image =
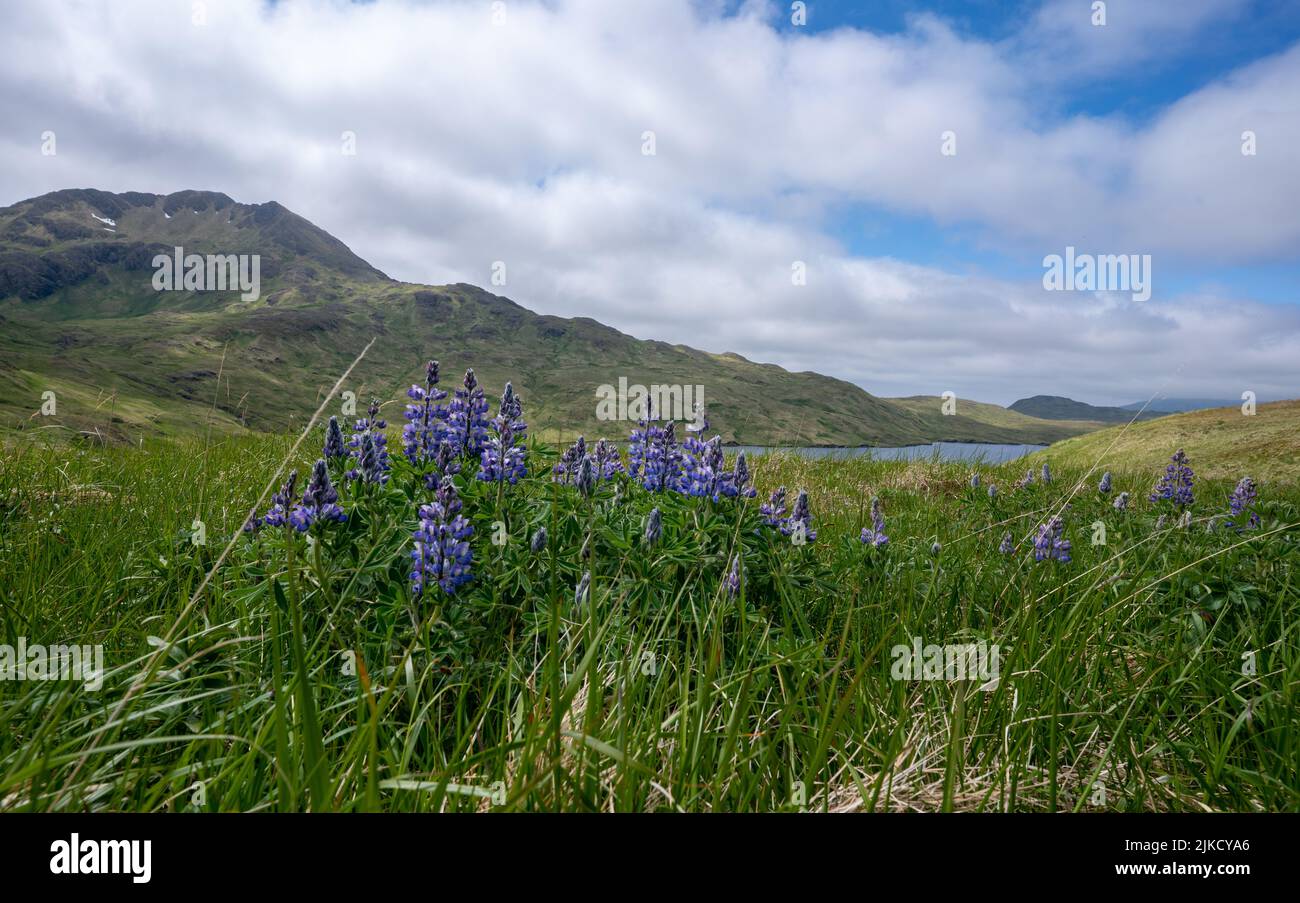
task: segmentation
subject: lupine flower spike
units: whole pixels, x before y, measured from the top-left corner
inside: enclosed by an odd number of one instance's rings
[[[1239,518],[1245,513],[1250,512],[1245,528],[1250,529],[1258,527],[1261,522],[1259,514],[1253,510],[1257,494],[1256,486],[1251,477],[1243,477],[1237,484],[1229,500],[1230,511],[1233,518]],[[1230,527],[1237,526],[1235,521],[1229,519],[1225,524]]]
[[[323,456],[328,463],[348,457],[342,432],[336,416],[331,416],[328,423],[323,451]]]
[[[447,415],[449,440],[458,453],[475,458],[479,457],[486,442],[489,423],[486,415],[489,407],[485,394],[472,369],[468,369],[465,374],[462,387],[455,389],[455,396],[449,405]]]
[[[782,486],[770,493],[769,501],[760,505],[760,513],[764,518],[765,523],[771,527],[780,527],[786,514],[786,487]]]
[[[739,593],[741,578],[741,568],[740,555],[733,556],[730,570],[725,581],[726,586],[729,597],[733,598]]]
[[[800,489],[793,507],[790,516],[783,521],[780,528],[783,534],[788,536],[801,534],[808,543],[814,541],[816,537],[816,531],[812,529],[808,499],[806,491]]]
[[[303,494],[301,503],[294,507],[289,516],[289,523],[299,532],[306,532],[314,523],[342,522],[347,520],[347,515],[337,503],[338,495],[330,479],[327,463],[323,458],[315,462],[311,478]]]
[[[662,519],[659,507],[654,507],[645,519],[644,534],[644,539],[647,545],[652,546],[658,543],[662,536]]]
[[[1040,526],[1038,534],[1034,541],[1034,556],[1036,561],[1042,561],[1046,559],[1054,559],[1064,563],[1070,562],[1071,542],[1063,538],[1064,522],[1059,516],[1053,516],[1048,522]]]
[[[525,450],[521,441],[526,433],[527,425],[522,418],[522,403],[513,390],[511,383],[507,382],[501,401],[498,415],[492,422],[493,435],[486,442],[480,456],[480,469],[476,479],[483,481],[514,484],[527,473],[525,462]]]
[[[293,471],[289,476],[278,492],[272,495],[270,511],[261,519],[263,524],[274,527],[288,525],[289,512],[294,504],[297,472]]]
[[[406,393],[412,402],[406,405],[404,415],[407,422],[403,428],[402,437],[405,456],[417,467],[427,464],[436,457],[439,446],[445,441],[447,411],[446,406],[439,404],[448,394],[436,386],[439,381],[439,363],[431,359],[426,366],[426,381],[423,387],[413,384]]]
[[[1179,449],[1172,457],[1164,475],[1158,480],[1148,500],[1154,502],[1164,500],[1172,501],[1177,507],[1188,507],[1194,503],[1193,485],[1194,481],[1194,473],[1190,466],[1189,461],[1183,449]]]
[[[601,437],[596,444],[592,453],[595,479],[605,481],[612,480],[616,475],[625,472],[617,447],[612,443]]]
[[[379,418],[379,402],[373,399],[367,411],[367,417],[357,421],[354,434],[348,443],[354,466],[347,474],[347,478],[381,485],[387,482],[390,467],[384,431],[387,426],[386,421]]]
[[[884,533],[885,523],[878,498],[872,498],[871,505],[871,512],[872,526],[863,528],[860,535],[860,541],[875,548],[885,547],[889,540],[888,536]]]
[[[410,575],[413,594],[418,597],[433,584],[437,584],[448,595],[454,594],[458,587],[472,579],[472,553],[468,541],[474,529],[460,513],[461,503],[451,478],[444,478],[436,491],[434,503],[419,506],[420,525],[413,534],[414,548],[411,553],[413,568]]]

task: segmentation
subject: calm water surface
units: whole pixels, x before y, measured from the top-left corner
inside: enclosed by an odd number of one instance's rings
[[[981,461],[987,464],[999,464],[1019,458],[1048,447],[1043,445],[937,442],[932,444],[897,447],[791,447],[727,446],[726,451],[733,454],[743,450],[749,456],[761,455],[773,451],[787,452],[818,459],[823,458],[841,459],[868,457],[878,460],[911,460],[936,458],[943,460]]]

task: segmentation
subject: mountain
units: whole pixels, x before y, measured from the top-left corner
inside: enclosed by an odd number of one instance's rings
[[[1226,407],[1239,407],[1241,403],[1240,399],[1217,400],[1213,399],[1173,399],[1160,397],[1149,402],[1143,401],[1136,402],[1123,406],[1123,410],[1136,411],[1145,407],[1148,412],[1174,413]]]
[[[1117,407],[1096,406],[1059,396],[1038,395],[1018,400],[1009,406],[1009,410],[1040,419],[1059,421],[1084,421],[1107,424],[1114,423],[1127,423],[1133,420],[1136,411]],[[1137,419],[1150,419],[1161,415],[1157,412],[1148,410],[1139,415]]]
[[[304,421],[364,346],[377,341],[340,390],[354,393],[360,410],[372,396],[382,400],[390,422],[398,422],[405,389],[420,378],[428,357],[440,359],[447,389],[471,366],[490,393],[497,395],[508,378],[522,396],[533,434],[551,441],[585,435],[624,438],[632,424],[597,419],[597,391],[620,384],[703,386],[712,427],[728,442],[757,444],[896,445],[945,440],[1041,442],[1086,430],[1091,425],[1050,423],[971,403],[950,418],[933,406],[879,398],[845,381],[667,343],[637,339],[590,319],[545,316],[471,285],[427,286],[394,281],[351,252],[342,242],[277,203],[241,204],[221,193],[189,190],[168,195],[62,190],[0,209],[0,428],[56,438],[91,435],[107,441],[134,441],[146,435],[284,430]],[[154,257],[171,258],[177,245],[187,254],[260,256],[260,294],[228,290],[155,291]],[[57,408],[51,417],[40,414],[45,392],[53,392]]]
[[[1116,427],[1059,442],[1034,456],[1063,465],[1089,467],[1096,464],[1095,477],[1108,470],[1148,474],[1152,483],[1163,471],[1173,453],[1183,447],[1198,478],[1235,481],[1246,475],[1262,482],[1260,500],[1267,499],[1267,482],[1294,482],[1300,478],[1300,400],[1258,404],[1254,416],[1244,416],[1238,408],[1207,410],[1174,414],[1127,427]],[[1197,484],[1197,516],[1227,510],[1227,489],[1211,491]]]

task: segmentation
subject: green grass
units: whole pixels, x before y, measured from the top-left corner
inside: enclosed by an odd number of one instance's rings
[[[1099,472],[1109,470],[1142,473],[1163,468],[1173,450],[1182,447],[1196,464],[1197,474],[1231,482],[1245,476],[1294,485],[1300,478],[1300,400],[1258,404],[1253,415],[1245,415],[1240,408],[1221,408],[1169,415],[1156,420],[1115,427],[1063,441],[1035,455],[1035,459],[1076,467],[1097,464]]]
[[[388,488],[341,491],[351,520],[306,540],[271,529],[238,541],[220,568],[213,565],[291,446],[293,437],[213,437],[210,443],[147,440],[139,447],[6,446],[0,467],[0,643],[103,643],[108,673],[98,693],[59,681],[0,681],[0,808],[16,810],[825,810],[1293,810],[1300,808],[1299,491],[1262,480],[1258,531],[1206,530],[1231,484],[1200,482],[1193,527],[1154,529],[1160,509],[1144,501],[1153,473],[1120,474],[1114,489],[1134,494],[1129,512],[1116,512],[1083,467],[1060,465],[1054,482],[1012,489],[1025,464],[977,468],[999,497],[969,487],[969,465],[764,457],[752,462],[761,495],[738,506],[603,484],[589,501],[549,480],[550,452],[531,450],[532,477],[507,490],[461,479],[477,577],[457,594],[411,598],[405,577],[416,501],[428,499],[399,461]],[[892,680],[890,650],[916,636],[935,644],[989,641],[1003,650],[999,683]],[[762,525],[756,507],[776,484],[809,490],[817,538],[803,547]],[[1063,510],[1074,561],[1034,563],[1028,538],[1049,514]],[[872,495],[881,498],[890,544],[872,551],[857,541]],[[648,549],[641,538],[643,517],[656,504],[664,512],[664,539]],[[729,560],[742,549],[746,576],[735,599],[723,587]],[[585,570],[593,574],[588,605],[576,607],[573,590]],[[527,538],[541,525],[550,533],[544,552],[532,554]],[[320,447],[312,435],[293,464],[305,467]],[[996,551],[1005,530],[1021,545],[1013,556]],[[1090,545],[1093,521],[1106,524],[1106,545]],[[492,545],[493,521],[506,524],[508,543]],[[207,544],[192,543],[194,520],[204,522]],[[1256,673],[1242,674],[1247,652],[1255,652]]]

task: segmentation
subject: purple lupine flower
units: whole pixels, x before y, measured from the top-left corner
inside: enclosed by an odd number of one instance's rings
[[[527,472],[525,461],[525,449],[516,444],[517,439],[508,424],[501,424],[495,435],[488,440],[480,455],[480,469],[476,477],[481,481],[509,483],[514,486]]]
[[[1041,479],[1044,484],[1050,484],[1052,480],[1050,469],[1048,463],[1044,462],[1041,469]]]
[[[1171,458],[1171,463],[1167,466],[1166,471],[1157,482],[1149,498],[1153,502],[1164,500],[1172,501],[1176,507],[1190,507],[1194,502],[1193,486],[1194,482],[1194,474],[1184,450],[1180,448]]]
[[[650,512],[645,519],[644,532],[644,539],[647,545],[652,546],[658,543],[662,536],[662,520],[659,507],[655,507]]]
[[[981,479],[978,472],[972,472],[970,480],[970,487],[973,491],[979,489],[981,484]]]
[[[571,483],[582,460],[587,457],[585,438],[580,435],[574,443],[565,451],[553,469],[553,481],[563,483]]]
[[[465,374],[462,387],[455,389],[455,395],[448,408],[447,420],[448,426],[447,434],[454,447],[462,454],[478,458],[486,441],[489,424],[487,416],[489,405],[484,392],[471,368]]]
[[[1239,480],[1229,500],[1230,514],[1235,518],[1239,517],[1249,511],[1249,519],[1244,527],[1251,529],[1258,527],[1262,521],[1259,514],[1252,509],[1257,496],[1256,485],[1252,479],[1247,476]],[[1225,522],[1228,527],[1235,527],[1234,521],[1230,520]]]
[[[541,525],[534,533],[531,539],[530,548],[534,554],[539,553],[545,549],[548,539],[548,534],[545,525]]]
[[[289,511],[294,505],[297,476],[297,471],[292,471],[279,491],[273,494],[271,501],[271,506],[267,513],[262,519],[262,523],[268,526],[276,527],[288,525]]]
[[[1008,555],[1014,552],[1015,548],[1011,532],[1007,531],[1003,536],[998,549],[1001,554]]]
[[[424,479],[426,488],[430,490],[436,490],[441,483],[442,479],[460,473],[462,468],[458,454],[453,446],[447,441],[443,441],[438,444],[430,465],[430,469],[425,474]]]
[[[677,444],[674,421],[668,421],[664,427],[643,420],[638,422],[638,428],[633,430],[630,436],[628,473],[650,491],[659,492],[678,488],[681,484],[682,453]]]
[[[438,403],[447,398],[447,392],[438,388],[439,376],[439,363],[431,359],[426,366],[426,382],[423,387],[413,384],[407,392],[412,403],[405,405],[404,416],[407,422],[403,427],[402,438],[405,455],[412,464],[422,468],[436,457],[439,447],[445,443],[447,407]]]
[[[872,527],[863,527],[860,537],[860,542],[870,545],[876,549],[885,546],[889,540],[888,536],[884,533],[885,523],[878,498],[873,497],[871,503],[871,511]]]
[[[1059,516],[1054,516],[1041,526],[1034,542],[1034,556],[1036,561],[1042,561],[1049,558],[1057,560],[1063,563],[1067,563],[1071,561],[1070,551],[1072,547],[1070,541],[1063,538],[1064,522]]]
[[[381,485],[388,481],[388,462],[387,453],[378,441],[383,437],[373,433],[367,432],[361,434],[360,443],[356,456],[356,466],[348,474],[350,478]]]
[[[1029,469],[1024,478],[1015,482],[1015,488],[1018,489],[1026,488],[1034,483],[1034,475],[1032,469]]]
[[[813,542],[816,537],[816,531],[812,529],[809,505],[806,491],[800,490],[790,514],[780,525],[781,532],[785,535],[802,535],[807,542]]]
[[[387,449],[387,440],[384,432],[388,424],[378,416],[380,410],[378,400],[372,400],[367,412],[367,417],[357,420],[353,435],[348,444],[354,466],[346,474],[347,479],[360,480],[371,483],[383,484],[387,482],[390,467]]]
[[[324,459],[330,463],[347,457],[347,451],[341,429],[336,416],[331,416],[327,426],[323,452]]]
[[[931,554],[936,557],[941,553],[942,547],[941,543],[937,541],[932,543],[930,550]]]
[[[1109,494],[1112,489],[1112,478],[1111,474],[1108,470],[1103,475],[1098,485],[1098,491],[1103,494]]]
[[[786,514],[786,487],[781,486],[771,493],[768,501],[760,506],[760,513],[764,518],[766,525],[772,527],[779,527],[783,521]]]
[[[731,567],[725,579],[725,583],[729,597],[733,598],[738,594],[740,587],[742,566],[739,553],[732,558]]]
[[[523,418],[521,397],[516,394],[510,381],[507,381],[500,403],[498,417],[506,419],[509,423],[514,435],[521,440],[526,437],[527,425]]]
[[[997,495],[997,488],[995,484],[989,484],[987,492],[988,498],[991,500],[995,500]]]
[[[706,497],[718,501],[725,492],[731,476],[724,471],[724,458],[719,435],[706,442],[690,435],[683,443],[683,466],[678,489],[684,494],[696,497]]]
[[[592,453],[595,479],[600,480],[612,480],[616,474],[625,472],[623,466],[618,448],[612,443],[603,438],[598,440]]]
[[[414,564],[410,576],[413,594],[418,597],[434,582],[448,595],[453,595],[458,587],[472,579],[472,552],[467,540],[473,533],[473,528],[460,513],[461,503],[451,478],[444,478],[436,490],[434,503],[419,506],[420,525],[413,534],[414,548],[411,553]]]
[[[487,440],[480,457],[480,470],[476,479],[492,482],[506,482],[513,485],[528,472],[525,463],[526,449],[519,443],[526,431],[527,425],[522,419],[522,402],[515,394],[511,385],[508,381],[501,400],[498,416],[492,422],[493,436]]]
[[[591,456],[583,456],[578,464],[573,479],[573,483],[583,497],[591,495],[595,487],[595,473]]]
[[[1130,496],[1128,492],[1122,491],[1116,498],[1113,503],[1113,507],[1118,511],[1126,511]]]
[[[347,521],[347,515],[337,503],[338,497],[337,491],[333,486],[329,475],[328,466],[324,459],[320,459],[314,465],[312,475],[303,493],[301,503],[295,506],[289,516],[289,523],[299,532],[306,532],[314,523],[337,522]]]
[[[745,461],[745,452],[740,452],[736,457],[736,466],[733,470],[728,495],[737,495],[745,499],[752,499],[758,494],[758,490],[749,485],[749,461]]]

